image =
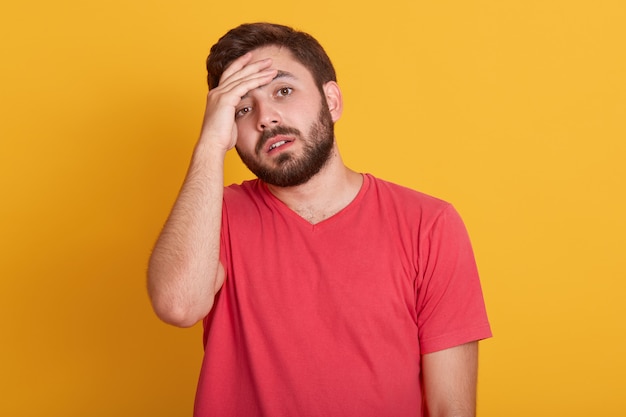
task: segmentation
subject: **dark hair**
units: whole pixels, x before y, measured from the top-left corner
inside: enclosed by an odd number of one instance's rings
[[[217,86],[224,70],[236,59],[248,52],[263,46],[275,45],[287,48],[297,60],[311,72],[317,86],[321,90],[323,85],[329,81],[336,81],[336,74],[330,59],[318,41],[308,34],[283,25],[267,23],[251,23],[240,25],[226,33],[211,49],[207,59],[208,81],[210,90]]]

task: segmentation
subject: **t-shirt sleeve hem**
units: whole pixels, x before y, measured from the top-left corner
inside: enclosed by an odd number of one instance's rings
[[[484,324],[482,325],[450,333],[426,340],[422,340],[421,345],[421,353],[424,354],[431,353],[461,345],[467,343],[486,339],[492,337],[492,333],[489,324]]]

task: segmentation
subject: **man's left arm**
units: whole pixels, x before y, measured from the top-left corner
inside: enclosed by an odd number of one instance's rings
[[[462,345],[422,355],[423,389],[426,406],[429,417],[474,417],[476,412],[476,399],[478,356],[478,342],[471,342]]]

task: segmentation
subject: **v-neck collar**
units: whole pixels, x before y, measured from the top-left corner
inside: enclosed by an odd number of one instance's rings
[[[276,209],[290,218],[301,227],[307,228],[313,231],[323,229],[332,225],[346,217],[351,211],[355,210],[370,186],[371,180],[370,176],[366,174],[361,174],[363,180],[359,191],[350,203],[333,215],[314,224],[311,223],[295,211],[290,208],[270,191],[266,183],[260,180],[259,183],[264,199],[268,200]]]

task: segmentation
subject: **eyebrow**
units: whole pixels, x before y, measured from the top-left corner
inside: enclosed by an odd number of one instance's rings
[[[292,79],[296,80],[297,78],[291,73],[286,71],[280,70],[278,70],[276,76],[267,84],[257,87],[257,89],[258,89],[262,88],[276,80],[279,79],[285,78]],[[249,92],[240,97],[243,99],[248,97],[249,96]]]
[[[280,78],[287,78],[296,79],[296,78],[293,74],[286,71],[278,70],[277,75],[271,80],[273,81]]]

